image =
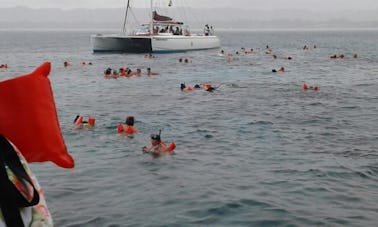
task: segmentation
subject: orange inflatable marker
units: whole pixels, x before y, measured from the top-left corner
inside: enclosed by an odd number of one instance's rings
[[[48,77],[51,67],[51,62],[45,62],[37,68],[32,73],[19,76],[15,78],[0,82],[0,132],[20,150],[28,162],[39,162],[52,161],[57,165],[64,168],[74,168],[74,161],[68,152],[62,136],[59,123],[53,95],[50,83]]]

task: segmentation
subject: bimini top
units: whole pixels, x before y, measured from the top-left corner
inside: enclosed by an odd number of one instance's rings
[[[155,11],[153,11],[153,16],[154,24],[177,24],[182,25],[183,23],[184,22],[179,22],[172,19],[171,17],[160,15]]]
[[[155,11],[153,11],[153,18],[155,21],[166,22],[174,20],[170,17],[161,15],[160,15]]]

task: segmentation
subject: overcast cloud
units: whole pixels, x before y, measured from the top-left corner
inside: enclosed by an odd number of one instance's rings
[[[189,6],[195,8],[210,8],[214,7],[221,8],[237,8],[263,10],[288,9],[310,9],[316,11],[360,10],[373,9],[378,9],[378,0],[175,0],[172,1],[175,6]],[[64,9],[87,8],[119,8],[125,6],[126,0],[1,0],[1,8],[20,6],[35,8],[60,8]],[[134,0],[136,7],[147,7],[150,1],[144,0]],[[168,0],[159,0],[160,4],[163,5],[167,4]]]

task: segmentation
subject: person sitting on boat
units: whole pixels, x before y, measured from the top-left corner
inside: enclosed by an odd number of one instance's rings
[[[147,73],[145,73],[149,76],[154,75],[159,75],[159,73],[153,72],[152,73],[151,68],[147,68]]]
[[[158,34],[159,30],[160,29],[156,26],[154,26],[153,31],[154,34]]]
[[[178,27],[177,26],[173,34],[174,35],[180,35],[180,28]]]

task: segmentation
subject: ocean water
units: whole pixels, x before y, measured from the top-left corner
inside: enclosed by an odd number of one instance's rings
[[[77,226],[377,226],[378,205],[378,31],[218,31],[223,49],[234,54],[235,61],[228,61],[215,50],[157,55],[152,59],[144,58],[144,54],[92,54],[88,35],[98,31],[0,31],[0,64],[8,63],[9,69],[0,69],[0,81],[29,72],[44,61],[52,62],[51,81],[63,135],[70,154],[75,158],[75,169],[62,169],[51,163],[32,163],[31,167],[44,190],[48,206],[56,226],[72,227]],[[176,142],[176,154],[155,158],[141,152],[141,148],[149,143],[149,135],[162,129],[162,140]],[[150,67],[161,75],[113,79],[103,79],[103,71],[108,67],[117,68],[129,66],[133,69]],[[116,133],[117,124],[130,115],[135,116],[139,133],[132,139]],[[89,129],[75,129],[71,123],[77,114],[96,117],[96,127]],[[212,93],[201,90],[186,92],[180,91],[180,83],[191,85],[208,82],[219,88]],[[255,49],[255,54],[236,56],[234,52],[242,47]],[[304,83],[319,87],[318,91],[301,89]],[[345,59],[329,59],[331,54],[345,54]],[[272,68],[285,67],[286,73],[272,73]],[[264,53],[267,44],[278,59]],[[191,59],[191,64],[178,63],[179,58]],[[72,63],[71,67],[63,68],[63,61]],[[83,60],[94,65],[80,65]],[[302,50],[303,45],[310,46],[309,50]]]

